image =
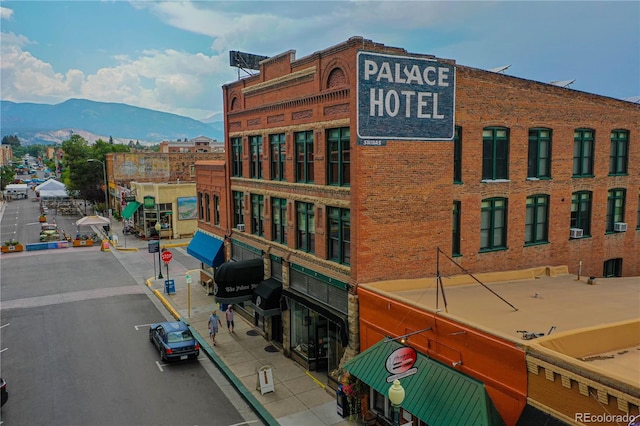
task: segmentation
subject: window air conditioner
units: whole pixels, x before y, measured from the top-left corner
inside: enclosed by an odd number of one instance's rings
[[[237,224],[237,227],[238,231],[244,232],[245,230],[245,224]]]
[[[625,232],[627,229],[627,223],[619,222],[615,222],[614,225],[614,231],[617,232]]]
[[[583,237],[583,229],[579,228],[570,228],[570,238],[574,239]]]

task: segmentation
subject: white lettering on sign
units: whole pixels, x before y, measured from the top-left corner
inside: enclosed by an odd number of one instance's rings
[[[447,67],[426,66],[422,69],[416,63],[410,66],[406,64],[394,63],[393,70],[390,62],[385,61],[379,66],[374,60],[364,60],[364,79],[369,80],[373,77],[377,82],[384,81],[391,83],[415,84],[444,87],[449,87],[449,73],[450,69]]]
[[[444,119],[445,115],[438,110],[438,93],[427,92],[401,91],[400,94],[394,89],[390,89],[385,92],[384,89],[378,89],[372,88],[370,91],[370,116],[374,116],[383,117],[383,116],[396,117],[401,108],[404,112],[404,117]]]

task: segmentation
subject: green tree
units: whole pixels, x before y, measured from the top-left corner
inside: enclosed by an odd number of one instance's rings
[[[2,166],[4,167],[0,167],[0,190],[4,190],[6,187],[6,185],[11,184],[14,180],[16,175],[15,170],[13,167],[9,166]]]
[[[15,135],[7,135],[2,138],[2,142],[0,142],[4,145],[11,145],[14,147],[20,146],[21,144],[19,138]]]

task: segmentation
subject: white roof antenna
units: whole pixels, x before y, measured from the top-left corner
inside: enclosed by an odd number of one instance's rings
[[[495,68],[489,69],[489,71],[497,73],[503,73],[512,65],[504,65],[506,66],[502,66]]]
[[[550,82],[550,84],[561,87],[568,87],[573,83],[575,82],[575,79],[570,79],[572,80],[553,81]]]

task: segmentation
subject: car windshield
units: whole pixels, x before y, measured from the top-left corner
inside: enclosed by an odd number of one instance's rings
[[[167,338],[167,342],[170,343],[174,343],[186,341],[194,339],[191,333],[191,332],[187,330],[188,331],[170,332],[168,333]]]

